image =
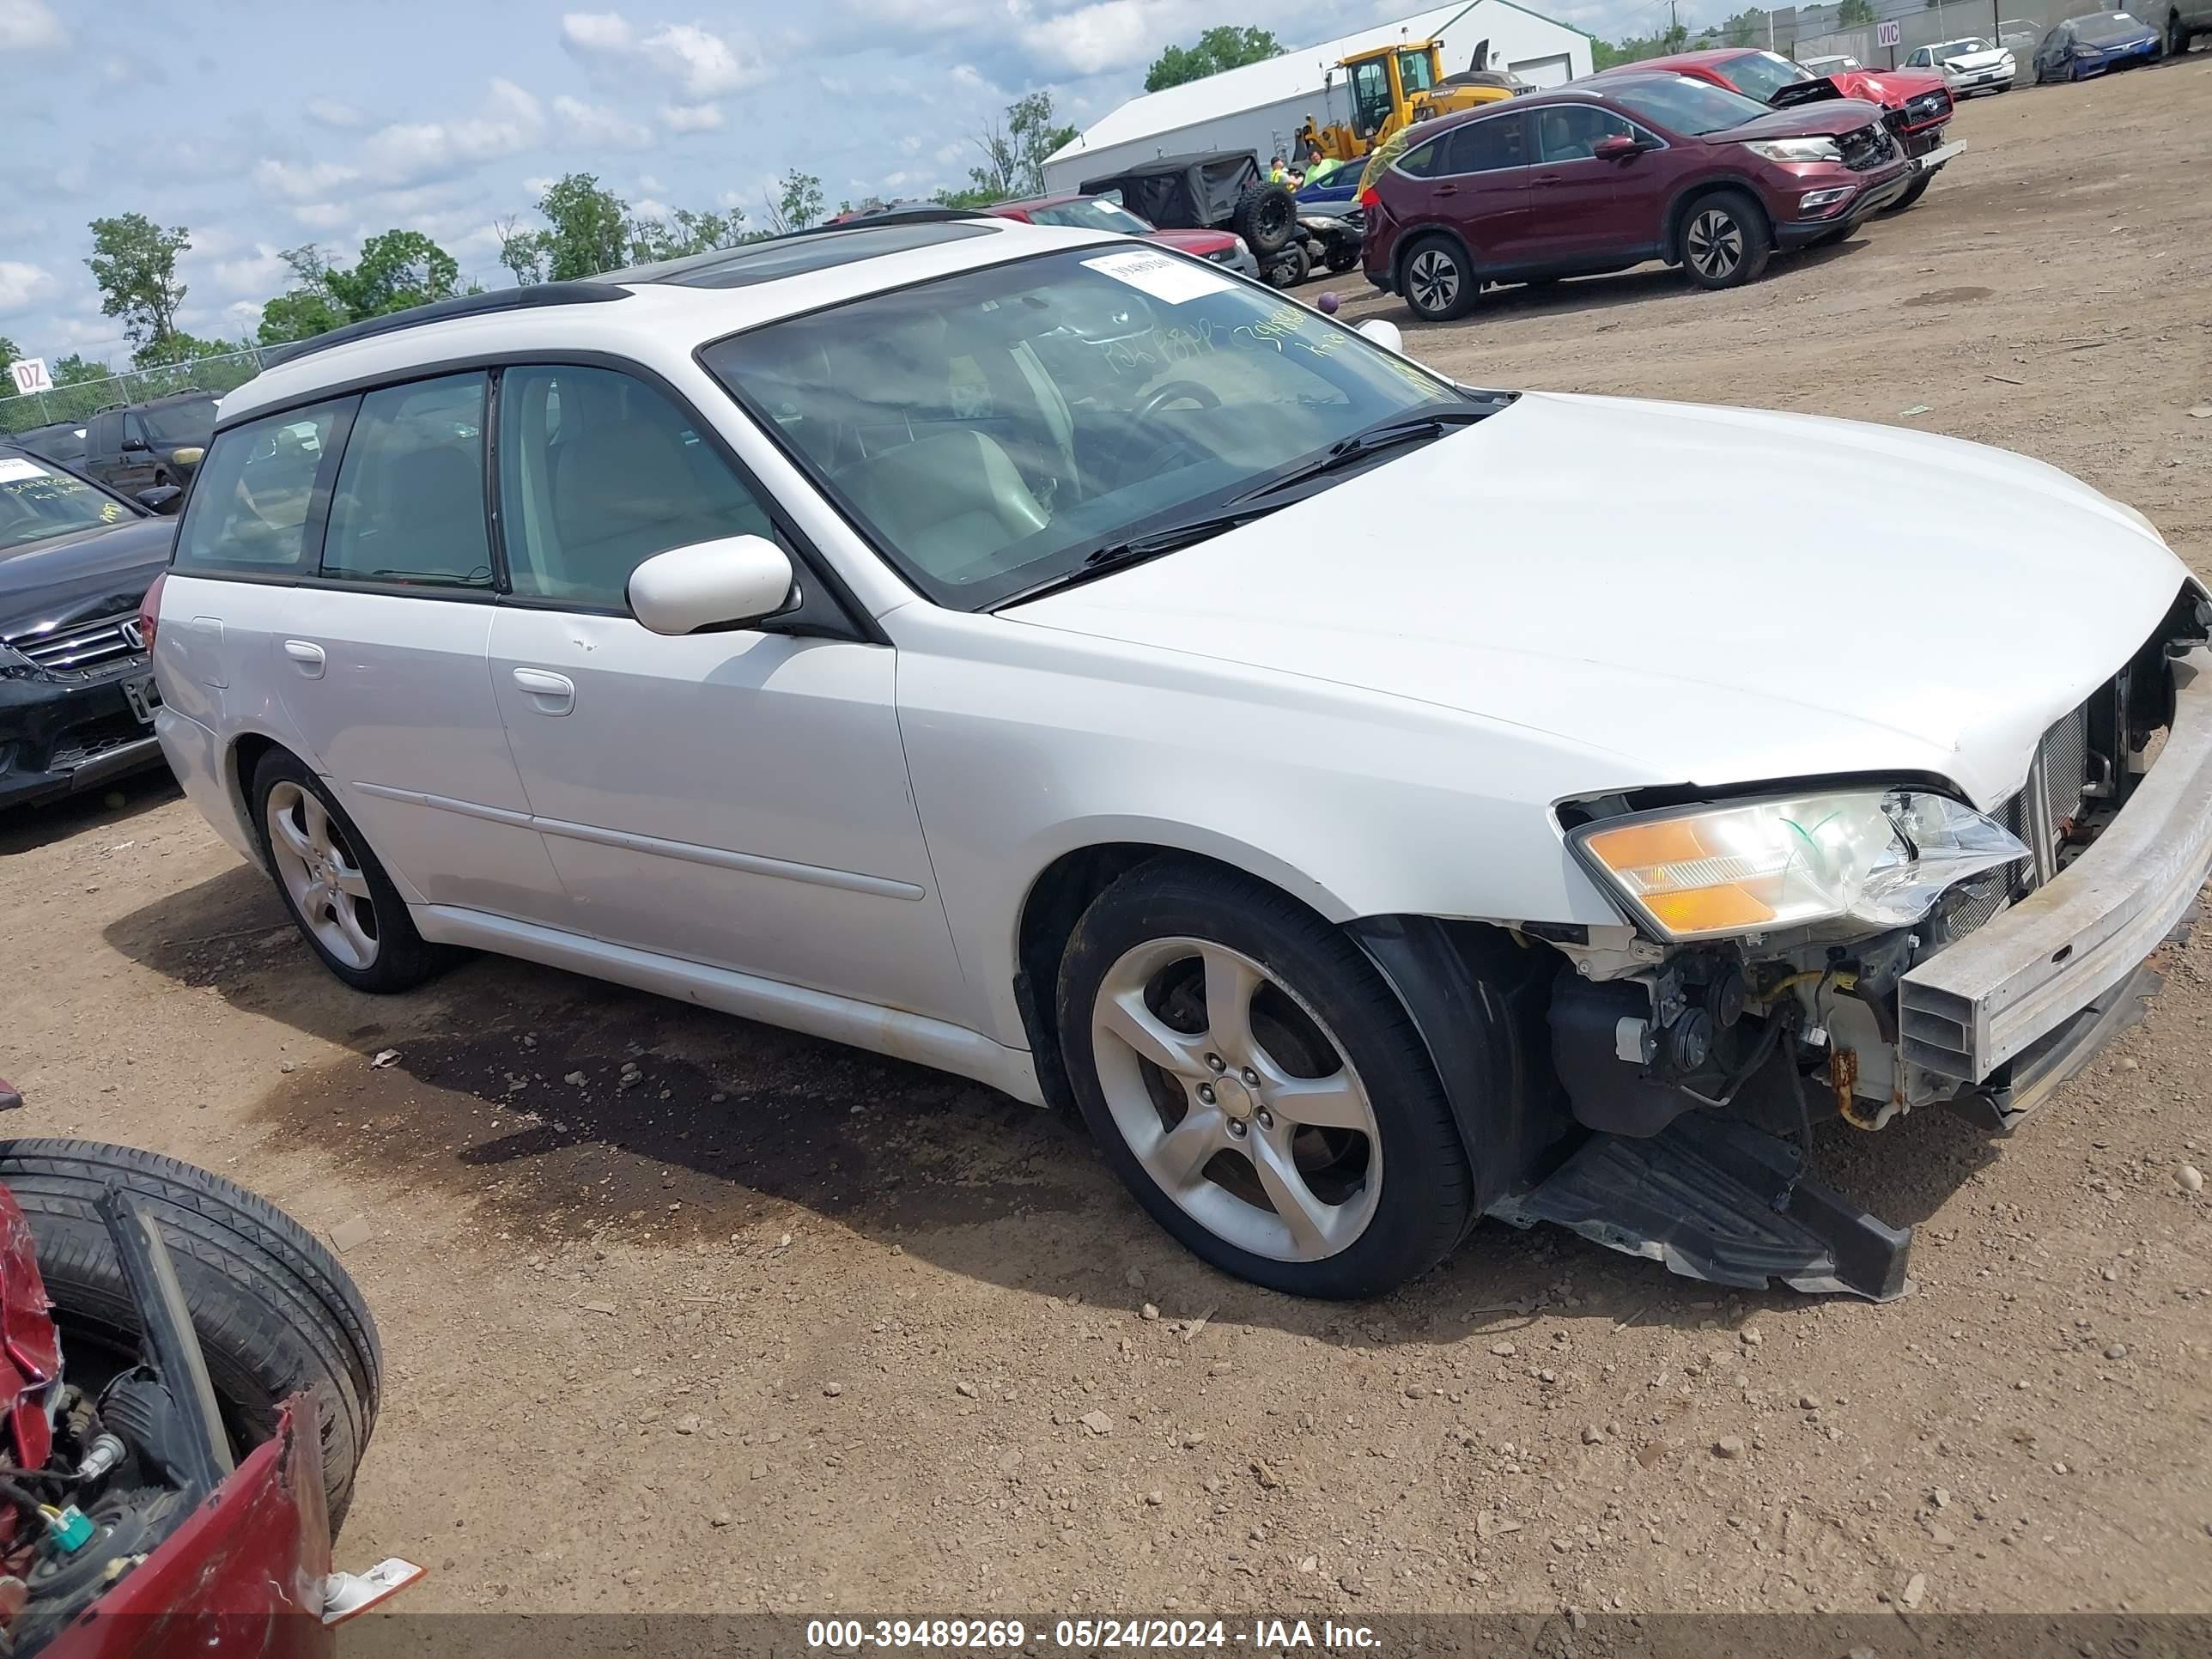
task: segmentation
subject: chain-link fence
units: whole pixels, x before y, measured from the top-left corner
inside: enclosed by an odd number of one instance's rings
[[[219,395],[245,382],[260,371],[264,352],[250,347],[235,352],[201,357],[186,363],[140,370],[58,386],[51,392],[0,398],[0,434],[21,432],[46,424],[70,422],[81,424],[100,409],[122,404],[137,403],[177,392],[198,389]],[[5,376],[0,375],[0,387],[10,386]]]
[[[2031,62],[2036,45],[2052,25],[2090,9],[2086,0],[1942,0],[1906,9],[1892,2],[1877,7],[1876,21],[1818,35],[1800,32],[1796,58],[1847,53],[1873,70],[1902,65],[1915,49],[1964,38],[1982,38],[2014,52],[2017,64],[2016,82],[2032,79]],[[1893,46],[1880,46],[1879,26],[1894,21],[1899,37]]]

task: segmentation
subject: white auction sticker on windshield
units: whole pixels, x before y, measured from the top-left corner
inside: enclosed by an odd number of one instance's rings
[[[46,470],[26,459],[17,457],[0,457],[0,483],[18,482],[44,478],[49,476]]]
[[[1089,268],[1130,285],[1165,303],[1178,304],[1233,289],[1232,281],[1194,262],[1148,251],[1116,252],[1082,262]]]

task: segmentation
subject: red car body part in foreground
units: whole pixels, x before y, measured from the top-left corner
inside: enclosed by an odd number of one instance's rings
[[[273,1433],[229,1469],[227,1449],[213,1462],[223,1476],[175,1492],[136,1491],[143,1504],[117,1512],[86,1496],[92,1516],[80,1515],[67,1493],[91,1491],[77,1479],[57,1483],[44,1473],[57,1451],[53,1413],[76,1392],[64,1392],[64,1357],[30,1220],[12,1191],[0,1185],[0,1410],[10,1486],[18,1493],[59,1485],[51,1504],[0,1504],[0,1649],[48,1659],[162,1659],[185,1652],[224,1659],[324,1659],[336,1652],[332,1626],[419,1578],[422,1570],[393,1560],[362,1577],[334,1573],[320,1439],[314,1397],[301,1392],[282,1402]],[[189,1316],[160,1231],[118,1187],[100,1200],[128,1279],[161,1287],[137,1298],[146,1344],[137,1374],[185,1398],[206,1379]],[[114,1451],[106,1468],[145,1454],[103,1432]],[[125,1527],[141,1526],[148,1547],[135,1547]],[[133,1277],[130,1258],[141,1249],[147,1275]],[[178,1340],[192,1345],[183,1364],[173,1363]],[[194,1491],[205,1495],[179,1516]],[[0,1081],[0,1097],[21,1098]],[[100,1456],[96,1442],[82,1470]]]
[[[1710,83],[1662,72],[1607,79],[1441,118],[1410,130],[1407,149],[1361,195],[1368,214],[1362,258],[1370,283],[1403,295],[1424,320],[1443,320],[1463,313],[1481,285],[1619,270],[1655,258],[1679,264],[1702,287],[1726,287],[1757,277],[1771,251],[1837,240],[1911,187],[1911,172],[1873,105],[1829,99],[1802,108],[1777,111]]]

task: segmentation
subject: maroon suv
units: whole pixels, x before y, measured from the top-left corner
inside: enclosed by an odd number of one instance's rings
[[[1405,150],[1362,191],[1368,220],[1362,258],[1370,283],[1403,295],[1418,317],[1441,321],[1464,313],[1483,285],[1619,270],[1653,258],[1679,264],[1698,286],[1724,289],[1757,277],[1773,251],[1838,240],[1856,222],[1894,200],[1912,181],[1912,169],[1874,104],[1837,99],[1780,112],[1702,80],[1669,73],[1618,76],[1433,120],[1409,131]]]

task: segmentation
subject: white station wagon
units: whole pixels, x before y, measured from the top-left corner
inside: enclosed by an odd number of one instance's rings
[[[2142,515],[2035,461],[1909,431],[1759,412],[1461,387],[1363,332],[1203,263],[1106,234],[922,214],[766,241],[660,267],[455,301],[327,334],[228,397],[149,613],[166,752],[198,809],[276,884],[325,964],[364,992],[414,986],[454,946],[511,954],[925,1062],[1036,1103],[1074,1102],[1143,1207],[1209,1262],[1285,1291],[1373,1295],[1438,1262],[1480,1216],[1556,1223],[1716,1282],[1898,1293],[1910,1240],[1806,1177],[1814,1121],[1871,1129],[1939,1102],[2009,1128],[2115,1024],[2212,862],[2212,717],[2205,595]],[[1882,481],[1845,501],[1824,493],[1837,477]]]

